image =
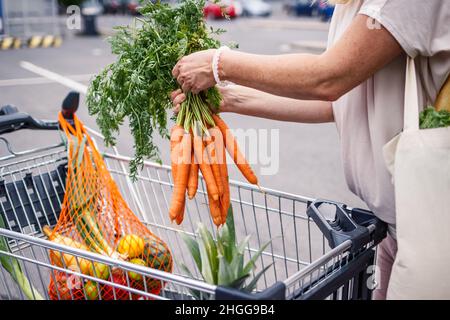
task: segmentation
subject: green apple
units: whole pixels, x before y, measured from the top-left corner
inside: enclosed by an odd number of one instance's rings
[[[110,273],[109,266],[98,262],[94,262],[94,264],[91,264],[91,276],[104,280],[109,280],[110,276]]]
[[[128,271],[128,276],[129,276],[131,280],[137,281],[139,282],[143,280],[143,276],[139,273],[134,272],[130,271],[129,273]],[[130,259],[130,263],[136,264],[137,265],[146,266],[146,262],[141,259],[136,258],[131,260]]]
[[[86,297],[89,300],[98,300],[99,296],[98,288],[97,283],[96,283],[92,281],[89,281],[84,285],[84,289]]]

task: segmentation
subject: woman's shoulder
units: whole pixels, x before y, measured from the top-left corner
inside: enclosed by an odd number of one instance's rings
[[[396,39],[410,57],[420,56],[432,56],[442,52],[450,52],[450,28],[448,28],[448,17],[450,10],[450,1],[434,0],[397,0],[393,1],[385,0],[359,0],[362,4],[358,14],[365,14],[387,29]]]

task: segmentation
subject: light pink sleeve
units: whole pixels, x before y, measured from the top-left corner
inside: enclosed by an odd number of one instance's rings
[[[414,57],[419,55],[429,57],[442,53],[446,54],[450,53],[450,0],[365,0],[359,12],[372,18],[377,22],[383,25],[396,39],[409,56]],[[368,20],[368,27],[375,27],[378,25],[372,21]]]

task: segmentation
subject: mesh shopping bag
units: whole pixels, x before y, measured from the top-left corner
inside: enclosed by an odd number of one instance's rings
[[[81,122],[74,115],[74,125],[69,124],[60,113],[59,118],[60,126],[67,136],[68,156],[68,166],[65,195],[59,220],[53,230],[44,230],[50,240],[77,248],[171,273],[173,266],[173,260],[169,249],[164,242],[148,230],[132,212],[123,198],[104,162],[102,157]],[[75,270],[98,279],[159,295],[163,285],[160,280],[144,277],[142,275],[121,270],[52,250],[50,256],[51,263],[61,268]],[[132,297],[126,290],[122,290],[103,282],[86,281],[74,276],[68,276],[67,272],[56,271],[51,274],[49,289],[50,298],[55,300],[68,299],[72,300],[83,299],[121,300]]]

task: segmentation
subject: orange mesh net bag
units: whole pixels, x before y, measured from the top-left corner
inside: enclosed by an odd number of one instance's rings
[[[83,125],[74,114],[74,125],[69,124],[60,113],[59,118],[60,126],[67,136],[68,146],[68,168],[65,194],[59,219],[54,229],[44,228],[44,232],[51,241],[133,263],[172,273],[173,263],[171,252],[165,243],[151,232],[132,212],[125,201],[98,151]],[[163,286],[163,282],[139,274],[109,267],[100,263],[75,257],[58,251],[51,251],[49,255],[52,264],[62,268],[74,270],[101,280],[155,294],[159,294]],[[82,300],[86,299],[119,300],[140,298],[125,290],[104,282],[87,281],[66,272],[54,271],[51,275],[49,287],[49,295],[52,300]]]

